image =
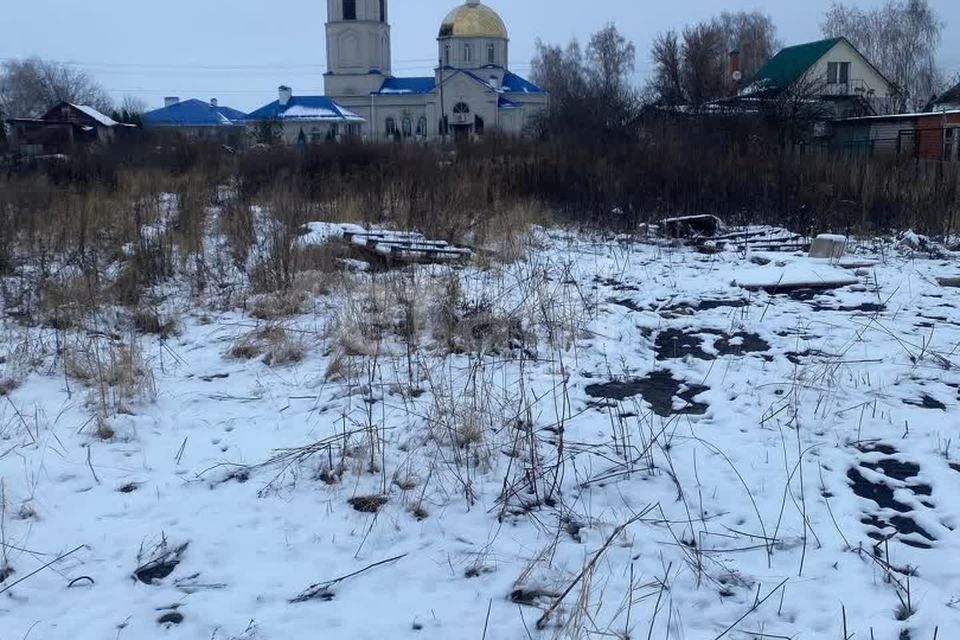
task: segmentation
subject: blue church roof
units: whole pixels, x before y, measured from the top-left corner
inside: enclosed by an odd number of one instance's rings
[[[323,96],[292,96],[286,105],[281,105],[278,100],[264,106],[249,114],[249,120],[312,120],[363,121],[361,117],[340,105],[330,98]]]
[[[151,111],[143,114],[142,118],[145,126],[234,126],[243,124],[248,118],[247,114],[231,108],[222,106],[214,106],[207,102],[196,99],[189,99],[170,106]]]
[[[419,95],[431,93],[436,90],[436,79],[433,75],[429,77],[411,77],[407,78],[393,77],[387,77],[375,95]],[[503,93],[520,93],[537,94],[544,93],[544,90],[524,78],[506,70],[500,88]],[[471,70],[445,66],[443,70],[452,74],[461,73],[470,77],[480,83],[494,88],[490,82]],[[483,69],[502,69],[494,65],[489,65]]]
[[[544,93],[544,90],[531,82],[511,72],[507,71],[504,76],[501,85],[502,90],[506,92],[527,93]]]
[[[520,105],[502,96],[498,96],[498,107],[502,109],[510,109],[519,108]]]
[[[375,93],[379,95],[418,95],[427,94],[435,90],[436,86],[436,80],[434,76],[428,77],[413,77],[407,78],[389,77],[385,79],[379,90]]]

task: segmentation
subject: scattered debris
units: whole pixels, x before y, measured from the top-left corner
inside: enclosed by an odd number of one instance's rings
[[[388,501],[388,497],[380,495],[372,495],[370,496],[360,496],[349,499],[348,502],[357,512],[376,514]]]
[[[368,229],[354,224],[339,224],[323,222],[311,222],[302,227],[299,243],[303,246],[312,246],[335,242],[344,242],[361,257],[380,266],[388,266],[395,263],[446,263],[463,261],[470,258],[474,253],[469,249],[455,246],[443,240],[432,240],[420,233],[389,230]]]
[[[515,588],[510,595],[511,602],[521,605],[533,607],[538,607],[548,603],[559,597],[560,594],[545,588]]]
[[[171,611],[160,616],[157,621],[158,624],[171,626],[181,624],[185,619],[184,615],[176,611]]]
[[[189,543],[185,543],[179,546],[171,548],[165,537],[154,548],[147,552],[142,549],[138,555],[138,561],[140,565],[133,574],[136,580],[144,584],[151,585],[171,575],[180,563]]]
[[[334,599],[335,595],[332,590],[334,586],[346,580],[357,576],[375,568],[396,562],[409,555],[405,553],[400,555],[368,565],[358,570],[332,580],[312,585],[295,598],[290,601],[292,603],[301,603],[317,599],[324,601],[329,601]]]
[[[73,579],[68,583],[67,587],[68,589],[73,588],[80,586],[92,586],[96,584],[94,579],[89,576],[80,576]]]
[[[937,280],[938,284],[942,287],[949,288],[960,288],[960,277],[938,277]]]
[[[809,238],[780,227],[765,225],[752,225],[730,233],[715,238],[710,241],[728,249],[743,252],[761,251],[782,253],[789,252],[807,251],[810,244]],[[754,264],[769,264],[769,259],[762,256],[753,256],[759,259]]]
[[[911,230],[902,233],[897,236],[897,246],[909,250],[927,253],[936,256],[942,255],[944,252],[942,247],[933,241],[927,236],[918,234]]]
[[[857,284],[861,281],[854,278],[835,276],[818,278],[816,274],[808,274],[798,277],[787,277],[785,274],[776,280],[737,281],[737,284],[742,288],[749,291],[762,291],[772,294],[787,294],[800,291],[813,293],[832,290]]]
[[[660,228],[664,236],[675,238],[690,238],[713,237],[723,230],[723,224],[719,218],[711,215],[692,215],[665,219],[660,222]]]

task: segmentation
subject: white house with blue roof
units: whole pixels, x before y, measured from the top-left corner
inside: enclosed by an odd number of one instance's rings
[[[208,102],[197,99],[190,99],[181,101],[179,97],[167,97],[163,108],[144,113],[142,119],[144,128],[156,130],[175,130],[178,134],[185,135],[201,140],[226,141],[238,140],[246,135],[249,116],[241,111],[220,105],[216,99],[212,99]]]
[[[438,64],[432,77],[397,77],[392,74],[388,0],[328,0],[328,18],[326,26],[328,71],[325,75],[325,94],[332,102],[325,107],[342,117],[368,141],[398,140],[423,141],[447,138],[466,140],[494,131],[512,135],[521,135],[535,114],[546,106],[548,97],[545,91],[509,70],[509,36],[504,22],[494,10],[479,2],[467,2],[453,9],[441,23],[438,36]],[[293,97],[291,91],[290,101],[318,99]],[[259,118],[263,109],[250,115]]]
[[[271,135],[278,136],[283,143],[294,145],[314,144],[338,140],[346,136],[357,137],[362,135],[361,127],[365,119],[325,96],[295,96],[291,88],[286,86],[280,86],[277,100],[254,111],[248,117],[254,128],[261,128],[265,122],[273,127]]]

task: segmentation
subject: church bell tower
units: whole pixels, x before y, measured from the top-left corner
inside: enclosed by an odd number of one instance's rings
[[[327,0],[326,46],[327,50],[327,72],[325,76],[325,94],[333,97],[357,95],[365,95],[380,88],[384,77],[391,76],[391,56],[388,0]]]

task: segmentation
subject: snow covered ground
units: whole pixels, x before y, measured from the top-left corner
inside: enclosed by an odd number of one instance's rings
[[[864,255],[878,264],[851,270],[793,255],[769,254],[766,266],[735,254],[700,255],[692,250],[544,231],[520,262],[464,267],[417,266],[390,273],[355,271],[289,317],[214,310],[171,292],[163,307],[181,318],[175,334],[135,335],[122,317],[104,318],[81,334],[96,363],[135,360],[136,382],[79,375],[56,331],[6,326],[7,366],[28,349],[34,372],[0,401],[0,469],[3,499],[0,599],[0,640],[112,639],[471,638],[844,638],[915,639],[952,638],[960,626],[960,412],[960,313],[957,290],[938,286],[936,276],[958,276],[956,264],[888,252]],[[774,294],[740,287],[837,278],[855,281],[840,289]]]

